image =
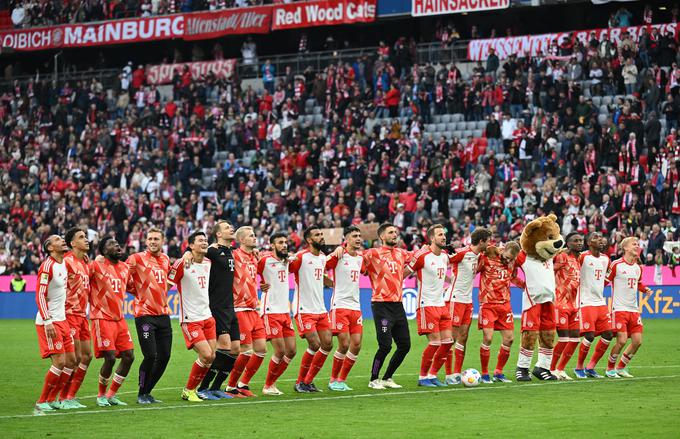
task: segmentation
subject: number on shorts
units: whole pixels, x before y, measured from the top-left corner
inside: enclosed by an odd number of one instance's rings
[[[512,323],[513,318],[513,314],[511,313],[507,313],[506,316],[506,323]]]

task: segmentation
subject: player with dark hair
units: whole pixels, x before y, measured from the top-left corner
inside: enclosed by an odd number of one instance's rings
[[[580,333],[583,337],[580,344],[575,373],[576,377],[582,379],[589,377],[596,378],[603,378],[595,370],[597,363],[606,352],[613,337],[611,315],[603,295],[606,275],[609,269],[610,263],[609,257],[602,253],[606,241],[600,232],[593,232],[588,237],[588,250],[579,255],[580,271],[580,282],[578,293]],[[590,347],[596,336],[601,336],[590,359],[584,369],[584,363],[589,351]]]
[[[383,390],[387,388],[402,388],[399,384],[395,383],[392,377],[410,350],[411,344],[408,322],[402,302],[404,273],[406,265],[412,256],[411,252],[397,247],[399,236],[399,230],[392,223],[383,223],[378,227],[377,234],[383,246],[367,250],[363,255],[364,273],[368,275],[372,288],[372,308],[378,344],[378,348],[372,364],[369,388]],[[397,347],[382,378],[379,378],[381,369],[385,360],[391,349],[393,339]]]
[[[321,391],[314,385],[313,381],[325,362],[332,348],[332,339],[331,322],[325,306],[323,291],[326,255],[320,251],[326,243],[321,229],[317,226],[309,226],[304,232],[303,236],[308,248],[297,253],[289,266],[289,272],[294,274],[296,285],[293,301],[293,311],[299,335],[307,341],[308,347],[301,360],[300,370],[295,385],[295,391],[304,393]]]
[[[41,394],[36,404],[34,413],[39,415],[46,411],[51,411],[55,409],[63,409],[78,408],[67,401],[58,402],[56,398],[62,387],[69,381],[76,360],[70,328],[66,320],[65,305],[67,294],[67,270],[63,259],[64,253],[68,250],[64,241],[60,236],[52,235],[44,242],[43,249],[50,255],[41,265],[38,272],[38,287],[36,293],[36,300],[38,311],[35,322],[42,359],[51,358],[51,366],[46,376]]]
[[[333,332],[338,338],[338,348],[334,354],[329,389],[335,391],[345,391],[352,390],[346,383],[346,378],[356,361],[361,347],[363,328],[360,300],[359,280],[363,267],[363,258],[361,252],[363,246],[360,228],[350,225],[344,229],[344,251],[341,257],[331,254],[326,263],[326,270],[331,271],[332,277],[329,281],[334,290],[331,300],[331,309],[330,313]]]
[[[577,297],[580,281],[580,270],[579,257],[583,248],[584,240],[582,235],[577,232],[570,232],[565,240],[568,251],[557,254],[553,259],[553,266],[555,274],[556,284],[555,294],[556,319],[558,341],[554,348],[550,371],[559,380],[573,380],[564,370],[579,344],[579,321],[578,316],[579,308]]]
[[[443,294],[446,275],[448,268],[448,255],[443,251],[446,244],[446,229],[440,224],[436,224],[429,227],[427,231],[429,246],[423,248],[417,252],[406,267],[406,274],[417,273],[418,301],[417,320],[418,334],[427,336],[428,343],[422,354],[418,385],[428,387],[447,387],[437,377],[439,370],[445,362],[453,342],[451,324],[451,317],[445,305]]]
[[[211,314],[209,300],[209,284],[211,265],[211,261],[205,257],[208,249],[208,241],[204,232],[196,231],[188,236],[188,243],[192,258],[192,264],[187,267],[183,258],[178,259],[173,265],[168,276],[168,282],[177,286],[180,299],[180,322],[187,349],[192,349],[199,355],[192,367],[187,383],[181,394],[181,398],[190,402],[200,402],[204,400],[197,394],[196,389],[203,379],[215,358],[216,332],[215,321]]]
[[[172,329],[169,316],[170,310],[167,304],[167,274],[170,269],[170,261],[167,255],[162,253],[162,247],[164,239],[163,232],[157,228],[150,228],[146,234],[146,250],[132,255],[126,260],[130,269],[131,283],[129,292],[135,297],[133,305],[135,318],[135,323],[139,342],[144,358],[139,367],[139,375],[138,404],[145,404],[161,402],[151,395],[151,391],[163,374],[170,358],[172,343]]]
[[[110,236],[105,236],[100,240],[98,247],[99,253],[103,256],[103,260],[91,262],[89,268],[90,298],[90,315],[95,341],[94,346],[95,358],[103,358],[104,362],[100,370],[97,402],[98,406],[127,405],[115,396],[124,381],[134,360],[132,338],[125,320],[123,311],[125,292],[130,289],[130,278],[128,265],[122,260],[124,256],[123,251],[116,239]],[[111,378],[117,356],[122,360]],[[110,381],[112,386],[107,390]]]
[[[492,234],[488,229],[477,227],[470,236],[470,245],[458,250],[449,257],[449,263],[452,267],[452,282],[445,295],[445,300],[448,306],[452,321],[455,356],[455,363],[451,371],[452,355],[450,350],[446,363],[446,384],[461,384],[461,374],[473,308],[472,299],[473,280],[476,275],[479,256],[485,251]]]
[[[276,232],[270,236],[271,252],[262,256],[258,262],[257,270],[264,284],[261,300],[260,311],[264,326],[267,339],[271,342],[274,351],[271,357],[262,393],[266,395],[278,396],[284,394],[276,386],[276,381],[286,370],[296,354],[296,346],[295,333],[290,315],[288,263],[288,239],[284,233]]]
[[[88,258],[87,254],[90,248],[90,244],[85,231],[79,228],[70,228],[65,235],[65,242],[71,250],[63,256],[68,274],[66,308],[66,317],[74,341],[76,360],[78,365],[73,373],[69,382],[62,389],[60,397],[62,401],[71,401],[71,404],[79,408],[84,407],[76,398],[77,393],[83,381],[92,358],[91,345],[91,335],[87,318],[87,308],[90,291],[89,280]]]
[[[216,345],[215,358],[209,370],[198,387],[198,394],[205,399],[213,399],[239,397],[241,394],[235,393],[231,395],[221,390],[223,384],[232,370],[239,354],[240,336],[238,321],[235,314],[234,307],[233,285],[235,270],[235,264],[231,246],[234,239],[235,228],[227,220],[220,220],[213,226],[213,234],[216,242],[208,248],[207,257],[211,262],[210,271],[210,277],[208,289],[211,314],[215,320],[217,340]],[[186,252],[185,261],[191,258],[191,252]]]

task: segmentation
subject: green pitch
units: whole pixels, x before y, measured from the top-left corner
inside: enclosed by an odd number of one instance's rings
[[[367,388],[369,369],[376,346],[372,322],[367,322],[363,350],[348,380],[354,392],[334,393],[326,389],[331,363],[330,357],[316,381],[324,393],[297,395],[292,389],[304,343],[298,343],[298,356],[277,385],[286,395],[190,404],[180,400],[180,392],[196,355],[185,349],[177,321],[173,321],[174,330],[173,355],[167,370],[153,394],[164,404],[140,407],[136,403],[137,367],[141,352],[119,395],[130,406],[101,409],[95,406],[96,380],[101,361],[94,359],[80,393],[80,399],[89,409],[59,412],[40,417],[31,417],[33,405],[40,391],[48,363],[39,359],[34,324],[27,320],[2,320],[0,324],[3,340],[0,344],[0,390],[0,424],[3,437],[110,437],[165,438],[188,437],[344,438],[485,437],[654,437],[678,437],[680,429],[680,344],[676,341],[680,322],[672,320],[645,321],[645,343],[629,368],[636,378],[627,380],[589,380],[569,382],[542,382],[481,385],[470,390],[458,386],[437,390],[416,387],[420,356],[426,339],[416,336],[412,325],[412,349],[394,379],[405,387],[401,390],[375,391]],[[480,332],[472,328],[464,368],[479,368]],[[259,395],[268,362],[268,358],[250,384]],[[508,376],[513,377],[518,348],[516,344],[506,370]],[[490,367],[494,366],[500,339],[494,339]],[[606,356],[598,369],[603,372]]]

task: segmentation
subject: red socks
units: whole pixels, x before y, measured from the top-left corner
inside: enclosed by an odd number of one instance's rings
[[[324,351],[323,349],[319,349],[314,356],[312,362],[306,375],[303,381],[304,383],[308,384],[312,383],[314,379],[323,366],[328,356],[329,352]]]
[[[566,366],[570,360],[579,344],[579,338],[570,338],[565,347],[563,351],[560,359],[557,365],[556,370],[563,371],[565,370]]]
[[[496,370],[495,368],[494,374],[503,374],[503,369],[509,358],[510,354],[510,347],[502,344],[498,352]]]
[[[108,384],[111,377],[104,377],[100,375],[99,374],[98,387],[98,397],[102,397],[105,396],[107,389]]]
[[[244,370],[241,378],[237,384],[244,386],[248,386],[250,381],[261,365],[264,359],[265,353],[255,353],[251,356]]]
[[[347,376],[357,360],[357,356],[349,352],[346,355],[344,360],[342,364],[342,368],[338,377],[338,381],[342,382],[346,381]]]
[[[44,381],[44,385],[41,394],[37,403],[50,402],[49,396],[54,390],[57,386],[61,376],[62,372],[61,370],[54,366],[51,366],[46,375]]]
[[[624,352],[621,356],[617,369],[624,369],[628,364],[631,360],[633,356],[625,353]]]
[[[445,371],[447,376],[453,374],[453,350],[449,350],[445,361]]]
[[[553,355],[550,368],[551,371],[556,370],[557,365],[559,362],[562,353],[568,344],[570,339],[566,337],[558,337],[558,341],[553,350]]]
[[[116,395],[116,394],[118,390],[121,386],[125,379],[125,377],[114,373],[113,379],[111,383],[111,386],[106,394],[106,398],[110,398]],[[206,368],[207,372],[208,368]]]
[[[482,375],[488,375],[488,366],[490,358],[490,346],[486,345],[482,343],[480,346],[480,353],[481,371]]]
[[[334,354],[333,358],[330,382],[334,382],[337,381],[338,376],[342,368],[344,361],[346,357],[346,354],[342,354],[336,351]]]
[[[192,367],[186,386],[187,390],[194,390],[201,382],[209,370],[209,366],[204,366],[202,362],[198,358],[192,366]]]
[[[591,344],[591,342],[584,338],[583,338],[580,345],[579,350],[576,369],[583,369],[584,367],[585,360],[588,354]]]
[[[429,342],[423,351],[421,359],[420,374],[420,379],[424,379],[427,378],[428,373],[432,365],[434,356],[436,352],[437,352],[441,345],[439,342]]]
[[[270,360],[269,368],[266,379],[265,383],[265,387],[270,387],[274,385],[276,381],[283,373],[285,371],[292,360],[284,355],[283,359],[279,359],[274,357]]]
[[[81,386],[87,371],[88,366],[81,363],[78,367],[73,374],[71,379],[68,385],[68,389],[66,399],[71,399],[75,398]]]
[[[232,388],[236,388],[240,377],[250,360],[251,354],[249,353],[241,353],[237,358],[234,364],[234,366],[229,376],[228,387]]]
[[[452,345],[453,345],[453,341],[449,339],[449,340],[442,342],[434,356],[432,364],[429,371],[430,376],[436,376],[444,363],[448,360]]]
[[[300,368],[297,380],[296,379],[296,384],[303,382],[309,370],[313,360],[316,353],[315,351],[312,351],[308,348],[303,355],[301,361]]]
[[[587,366],[588,369],[594,369],[599,361],[605,354],[610,344],[611,340],[607,340],[602,338],[600,338],[595,348],[595,351],[589,362]]]
[[[462,367],[464,361],[465,353],[465,346],[459,343],[455,343],[455,360],[453,374],[457,374],[461,373]]]
[[[60,392],[67,384],[71,377],[73,370],[68,368],[63,368],[59,379],[56,386],[52,390],[48,396],[48,401],[56,401],[58,396]]]

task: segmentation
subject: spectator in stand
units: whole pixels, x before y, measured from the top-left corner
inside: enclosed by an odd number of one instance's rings
[[[495,80],[497,71],[498,71],[500,64],[499,59],[494,50],[496,49],[490,48],[486,63],[485,73],[489,75]]]
[[[626,94],[631,95],[636,92],[638,70],[632,58],[628,58],[625,62],[625,64],[622,70],[622,74],[625,86]]]
[[[272,65],[270,60],[266,60],[261,69],[263,84],[265,89],[270,93],[274,93],[275,77],[275,69],[274,65]]]

